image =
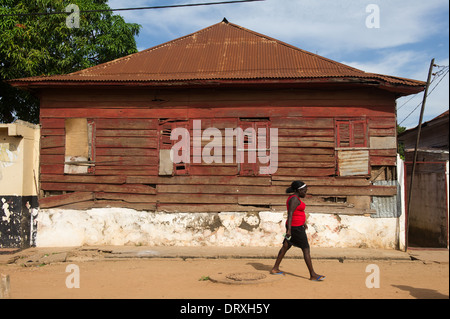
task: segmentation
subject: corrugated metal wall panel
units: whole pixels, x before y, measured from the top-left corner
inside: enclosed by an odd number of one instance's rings
[[[365,175],[369,173],[369,150],[338,150],[338,167],[340,176],[346,176]]]
[[[372,196],[371,209],[377,210],[377,213],[370,216],[376,218],[395,218],[400,217],[401,213],[401,204],[399,200],[397,195],[392,196]],[[374,185],[387,186],[397,186],[397,193],[399,193],[399,186],[397,181],[393,180],[394,181],[377,181],[373,182]]]

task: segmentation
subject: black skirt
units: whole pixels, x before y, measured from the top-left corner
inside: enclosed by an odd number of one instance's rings
[[[289,246],[294,246],[303,249],[308,248],[310,247],[308,241],[306,233],[305,228],[304,226],[291,226],[291,237],[288,241],[286,237],[285,240],[288,242]]]

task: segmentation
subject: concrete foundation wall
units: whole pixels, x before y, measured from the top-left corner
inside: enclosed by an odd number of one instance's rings
[[[37,222],[36,247],[96,245],[136,245],[169,246],[281,246],[285,230],[286,212],[263,212],[185,213],[145,212],[121,208],[100,208],[85,210],[43,209],[38,211]],[[318,247],[358,247],[396,249],[398,218],[374,218],[363,216],[323,214],[309,214],[307,220],[310,245]]]

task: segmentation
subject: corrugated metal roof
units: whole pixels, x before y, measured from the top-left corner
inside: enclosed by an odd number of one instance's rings
[[[376,74],[368,73],[303,50],[277,40],[228,22],[223,21],[199,31],[140,52],[70,74],[38,77],[21,78],[9,82],[15,86],[21,83],[78,82],[151,82],[174,81],[209,80],[248,80],[271,79],[327,79],[332,78],[371,79],[384,82],[392,85],[411,86],[424,86],[424,82]]]

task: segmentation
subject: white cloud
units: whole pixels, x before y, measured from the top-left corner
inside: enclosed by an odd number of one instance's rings
[[[399,0],[395,1],[373,0],[268,0],[261,2],[195,7],[132,11],[120,11],[127,21],[139,23],[143,26],[142,35],[164,38],[164,42],[219,22],[225,17],[231,22],[306,49],[305,44],[310,50],[319,51],[323,54],[355,50],[388,48],[417,42],[439,31],[441,22],[433,20],[433,16],[448,7],[448,2],[440,0]],[[371,14],[365,11],[368,4],[376,4],[380,10],[380,28],[366,28],[366,18]],[[132,7],[205,2],[196,0],[174,1],[155,1],[135,0]],[[119,0],[109,0],[110,7],[115,8],[130,6],[129,1]]]
[[[429,58],[425,52],[421,52],[409,50],[379,50],[370,61],[339,61],[343,63],[368,72],[416,79],[426,81],[426,73],[422,73],[422,70],[427,68],[424,62]],[[429,65],[430,60],[428,60]]]

